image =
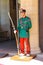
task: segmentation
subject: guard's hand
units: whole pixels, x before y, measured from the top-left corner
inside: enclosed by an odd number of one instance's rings
[[[18,33],[16,32],[18,31],[14,30],[14,34]]]

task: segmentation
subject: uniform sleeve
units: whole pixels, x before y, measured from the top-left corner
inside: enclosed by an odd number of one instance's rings
[[[32,27],[31,19],[29,19],[28,24],[28,29],[31,29]]]
[[[20,19],[18,21],[17,28],[18,32],[20,29]]]

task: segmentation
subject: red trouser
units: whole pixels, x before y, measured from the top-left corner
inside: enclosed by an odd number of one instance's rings
[[[29,39],[27,38],[20,38],[20,53],[22,53],[29,54],[30,52],[30,46]]]

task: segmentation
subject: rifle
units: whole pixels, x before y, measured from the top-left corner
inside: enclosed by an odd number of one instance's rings
[[[8,11],[8,15],[11,23],[14,31],[16,30],[15,27],[15,26],[11,17],[9,12]],[[15,34],[16,42],[18,53],[19,56],[19,49],[18,38],[16,33],[13,34]]]

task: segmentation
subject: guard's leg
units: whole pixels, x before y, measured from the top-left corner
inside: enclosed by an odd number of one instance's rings
[[[24,44],[25,52],[26,54],[30,54],[30,46],[29,39],[28,38],[24,38]]]
[[[20,38],[20,53],[23,53],[24,55],[24,38]]]

